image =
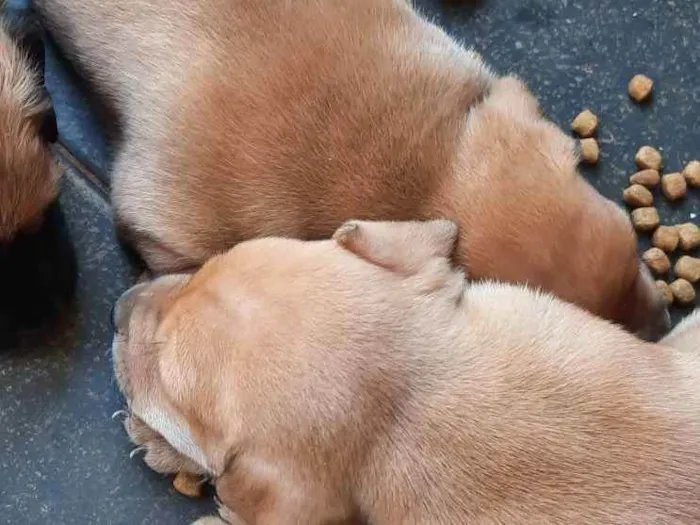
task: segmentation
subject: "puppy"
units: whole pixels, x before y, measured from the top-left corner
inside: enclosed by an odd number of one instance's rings
[[[542,116],[536,100],[519,80],[494,76],[475,53],[464,48],[399,0],[228,1],[144,0],[36,0],[36,4],[58,41],[105,97],[120,120],[123,139],[113,172],[113,201],[123,235],[133,243],[154,272],[192,270],[238,242],[258,236],[272,235],[308,239],[326,238],[348,218],[404,220],[447,217],[461,225],[455,259],[474,279],[493,278],[541,287],[651,338],[661,335],[668,323],[665,307],[637,255],[635,236],[625,214],[591,188],[577,172],[576,143]]]
[[[688,322],[669,341],[682,342],[683,350],[644,342],[613,325],[548,294],[506,284],[469,284],[448,260],[458,236],[454,224],[446,221],[395,223],[357,221],[341,226],[333,240],[309,242],[278,238],[248,241],[211,260],[195,275],[169,275],[135,287],[122,296],[115,307],[114,363],[117,380],[134,418],[153,429],[159,453],[187,458],[213,477],[226,521],[238,524],[353,523],[390,524],[562,524],[699,523],[700,514],[700,324]]]
[[[57,139],[56,119],[52,104],[44,87],[44,48],[41,29],[35,17],[27,10],[3,10],[0,22],[0,129],[2,135],[0,142],[0,290],[0,347],[9,342],[16,328],[35,325],[72,293],[75,271],[74,257],[57,200],[60,170],[48,146]]]

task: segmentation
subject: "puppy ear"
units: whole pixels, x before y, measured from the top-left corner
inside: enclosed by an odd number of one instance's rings
[[[449,258],[452,254],[457,240],[458,228],[456,224],[447,220],[433,220],[429,221],[384,222],[376,221],[349,221],[344,224],[334,233],[333,238],[339,245],[372,263],[402,274],[412,275],[421,270],[427,262],[434,258]]]

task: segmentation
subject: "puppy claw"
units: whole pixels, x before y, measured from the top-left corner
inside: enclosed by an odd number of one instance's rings
[[[125,419],[129,417],[129,413],[125,410],[116,410],[111,416],[111,420],[115,420],[119,417],[121,417]]]
[[[134,448],[129,454],[129,458],[132,459],[138,454],[147,450],[147,446],[141,446]]]

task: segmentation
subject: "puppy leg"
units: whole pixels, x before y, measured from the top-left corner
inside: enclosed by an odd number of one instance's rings
[[[661,340],[661,344],[675,348],[684,351],[689,351],[700,352],[700,309],[697,309],[688,316],[671,331],[671,333]]]
[[[118,235],[123,242],[133,248],[143,260],[151,273],[157,276],[169,273],[178,273],[198,266],[207,259],[194,260],[186,254],[187,240],[170,226],[171,222],[172,210],[179,207],[174,203],[164,206],[163,200],[168,201],[167,189],[173,182],[158,168],[158,159],[133,147],[128,139],[114,161],[112,195]]]
[[[310,485],[298,482],[293,472],[259,456],[239,456],[229,464],[225,472],[217,478],[215,484],[220,506],[220,515],[227,522],[238,525],[249,523],[259,525],[276,525],[282,523],[353,523],[348,520],[355,514],[351,502],[346,500],[340,495],[322,485]]]

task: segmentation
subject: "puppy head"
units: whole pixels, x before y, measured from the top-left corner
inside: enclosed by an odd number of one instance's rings
[[[52,312],[72,294],[75,272],[74,255],[57,202],[59,167],[53,158],[48,146],[56,137],[56,121],[51,102],[44,88],[44,50],[40,28],[33,17],[24,10],[7,10],[0,24],[0,269],[0,287],[3,291],[0,301],[0,331],[0,347],[13,337],[17,328],[36,326],[48,313]]]
[[[668,314],[664,304],[637,253],[635,234],[626,213],[594,190],[577,171],[578,157],[576,142],[542,116],[537,101],[521,82],[512,78],[503,78],[495,83],[489,97],[471,113],[467,125],[463,165],[474,171],[466,174],[478,187],[470,187],[470,195],[460,195],[458,186],[454,192],[452,211],[459,217],[460,207],[467,203],[471,216],[480,218],[479,227],[470,228],[464,220],[457,257],[473,278],[490,278],[524,283],[547,290],[596,314],[617,322],[646,338],[657,339],[668,329]]]
[[[451,268],[448,258],[456,241],[457,228],[446,220],[423,223],[385,223],[351,222],[338,229],[333,240],[310,242],[275,238],[259,239],[242,243],[223,255],[212,259],[194,275],[170,275],[136,286],[124,293],[115,306],[113,355],[116,378],[132,414],[161,435],[179,452],[217,476],[225,470],[232,449],[245,431],[253,442],[254,424],[264,425],[265,415],[279,413],[279,402],[271,401],[286,394],[297,374],[284,374],[312,357],[294,355],[298,349],[332,347],[324,338],[346,342],[350,337],[358,337],[358,344],[367,345],[397,317],[392,307],[399,303],[411,308],[419,297],[438,290],[445,301],[430,300],[431,312],[439,311],[439,303],[456,309],[458,295],[463,292],[464,276]],[[275,387],[287,383],[289,388]],[[248,409],[248,417],[240,415]]]

